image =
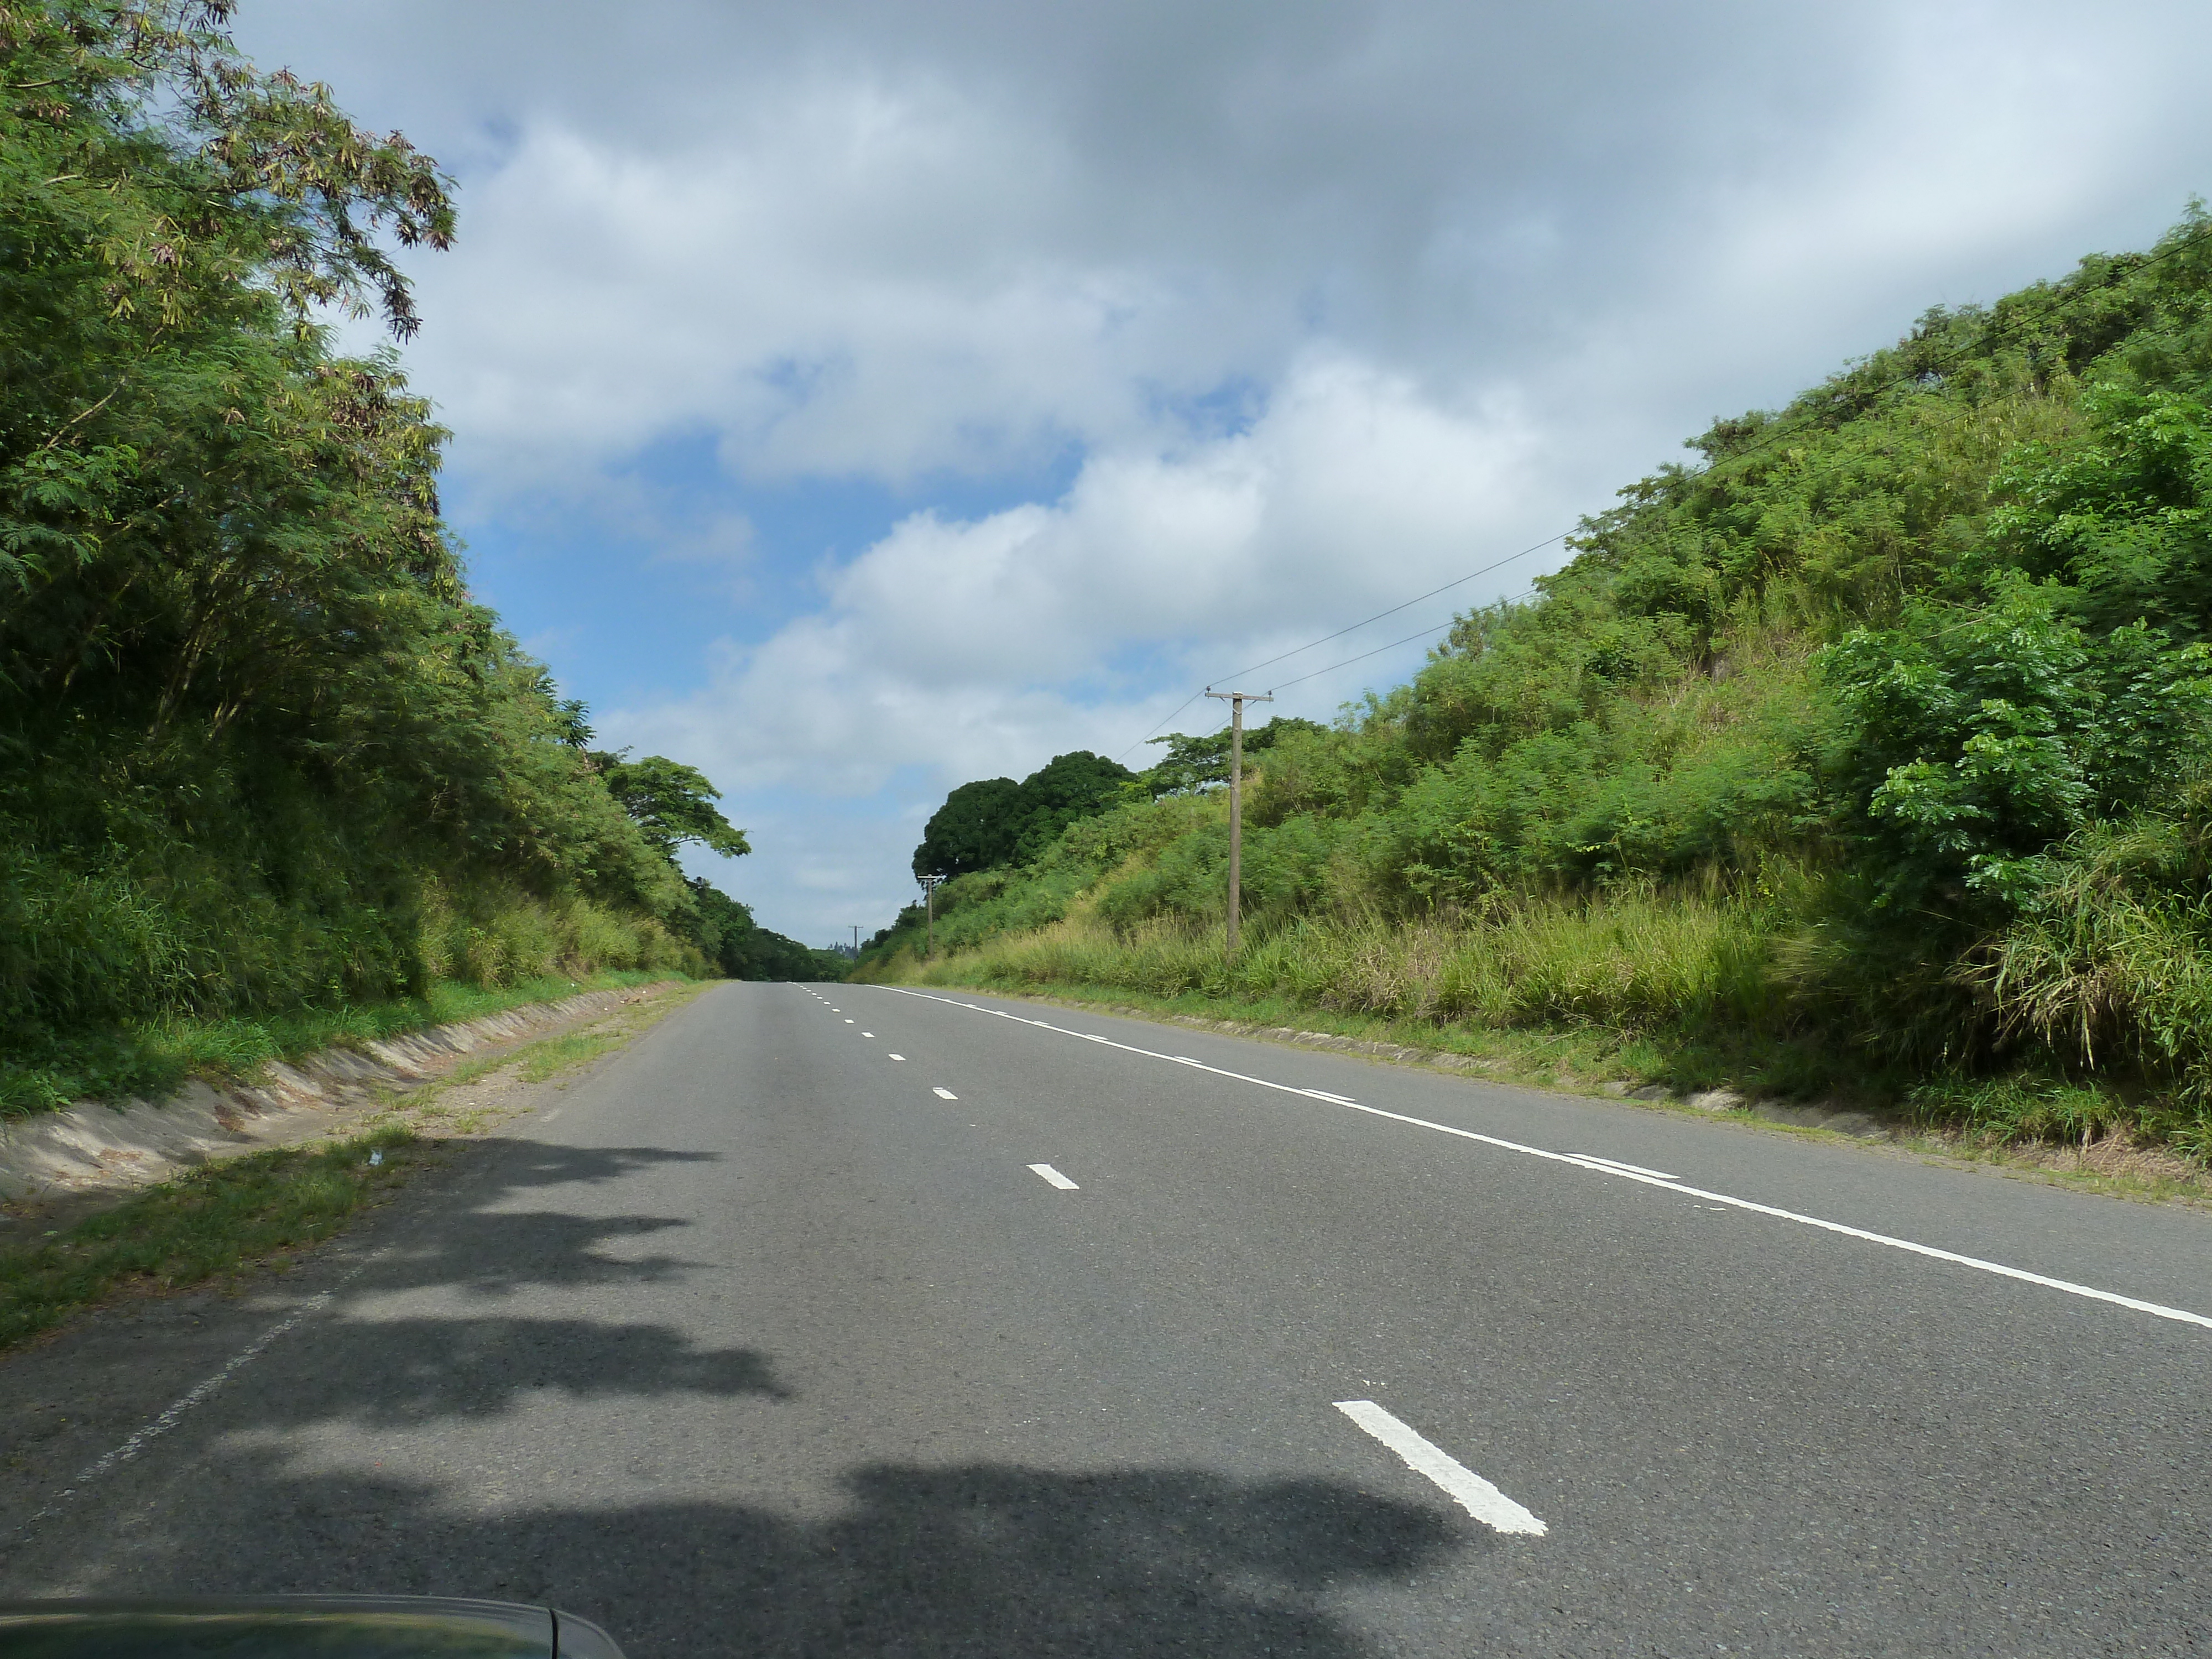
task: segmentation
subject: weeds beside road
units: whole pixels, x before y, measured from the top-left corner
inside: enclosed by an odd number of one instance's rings
[[[271,1149],[216,1161],[21,1245],[0,1248],[0,1352],[55,1328],[84,1310],[119,1296],[168,1292],[289,1267],[303,1254],[327,1243],[362,1212],[388,1200],[412,1176],[447,1158],[454,1146],[531,1105],[532,1089],[578,1071],[621,1047],[708,988],[704,982],[675,983],[647,1002],[624,1007],[579,1030],[550,1036],[504,1052],[466,1060],[434,1083],[391,1097],[387,1107],[349,1134],[309,1146]]]

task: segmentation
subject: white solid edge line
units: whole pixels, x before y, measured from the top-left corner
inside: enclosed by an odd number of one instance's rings
[[[1583,1161],[1583,1156],[1559,1152],[1352,1102],[1320,1091],[1253,1077],[1101,1037],[1093,1039],[1135,1054],[1191,1066],[1223,1077],[1528,1156],[1651,1186],[1959,1266],[2212,1331],[2212,1316],[2154,1303],[1747,1200],[1607,1164]],[[1066,1036],[1085,1036],[1005,1011],[897,987],[884,986],[878,988],[995,1016]]]
[[[957,1097],[951,1091],[940,1086],[933,1086],[933,1092],[939,1097],[948,1101],[957,1100]]]
[[[1595,1154],[1577,1153],[1569,1155],[1575,1161],[1654,1177],[1664,1181],[1677,1181],[1680,1176]]]
[[[17,1535],[25,1539],[38,1523],[56,1516],[65,1501],[119,1464],[134,1460],[148,1443],[170,1431],[191,1412],[279,1339],[330,1305],[336,1297],[385,1254],[388,1245],[370,1251],[323,1291],[313,1294],[115,1448],[81,1471],[71,1485],[23,1522]]]
[[[1050,1164],[1040,1163],[1028,1165],[1029,1170],[1036,1174],[1054,1188],[1067,1191],[1079,1190],[1078,1184],[1070,1180]]]
[[[1372,1401],[1334,1401],[1337,1408],[1372,1437],[1397,1454],[1409,1468],[1428,1479],[1454,1499],[1474,1518],[1504,1534],[1543,1536],[1548,1529],[1542,1521]]]

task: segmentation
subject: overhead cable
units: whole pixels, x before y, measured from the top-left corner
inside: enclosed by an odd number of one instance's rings
[[[1450,622],[1434,626],[1388,644],[1290,680],[1279,682],[1269,689],[1271,694],[1313,678],[1316,678],[1437,633],[1455,625],[1458,620],[1456,617]],[[1492,605],[1512,605],[1529,597],[1537,590],[1530,588],[1516,595],[1492,601]]]

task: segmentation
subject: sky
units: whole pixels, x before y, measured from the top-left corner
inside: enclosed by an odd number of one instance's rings
[[[456,180],[461,231],[452,252],[407,258],[426,324],[402,356],[453,432],[444,498],[479,594],[592,712],[602,745],[672,756],[707,773],[754,853],[688,860],[773,927],[817,945],[876,931],[913,898],[912,849],[949,788],[1085,748],[1145,766],[1148,732],[1218,726],[1202,688],[1494,563],[1490,573],[1234,682],[1316,720],[1407,678],[1455,610],[1516,594],[1566,556],[1556,538],[1720,416],[1770,406],[1899,336],[1929,306],[1985,301],[2097,252],[2148,246],[2212,182],[2212,8],[2185,3],[1551,3],[901,0],[243,0],[236,36],[258,63],[326,82],[364,125],[404,131]]]

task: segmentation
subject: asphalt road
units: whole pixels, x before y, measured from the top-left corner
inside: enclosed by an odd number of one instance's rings
[[[1856,1148],[1034,1005],[850,986],[728,985],[684,1009],[543,1112],[423,1183],[311,1265],[252,1298],[167,1303],[96,1322],[0,1367],[9,1422],[82,1448],[84,1472],[13,1499],[0,1594],[375,1589],[548,1600],[607,1625],[636,1659],[687,1655],[2202,1654],[2212,1638],[2212,1221]]]

